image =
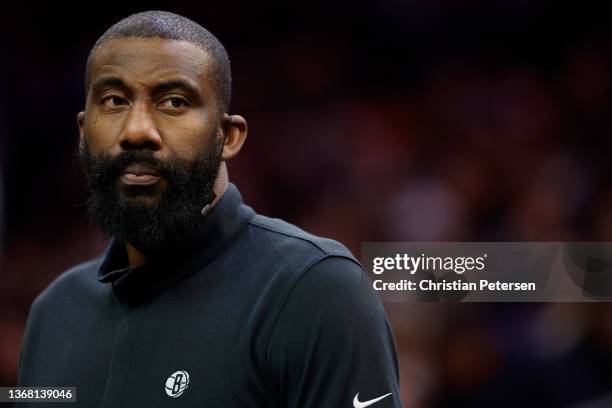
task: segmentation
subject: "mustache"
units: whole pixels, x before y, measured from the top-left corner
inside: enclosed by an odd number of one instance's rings
[[[153,170],[162,177],[169,180],[174,178],[174,176],[177,172],[177,163],[172,160],[165,161],[156,157],[152,151],[148,150],[131,150],[122,152],[115,156],[105,154],[101,154],[93,156],[86,150],[84,164],[88,169],[89,175],[100,180],[105,180],[109,181],[114,180],[122,174],[128,166],[136,164],[145,165]]]

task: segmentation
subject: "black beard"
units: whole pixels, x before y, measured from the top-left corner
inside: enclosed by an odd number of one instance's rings
[[[101,228],[105,238],[117,235],[130,243],[144,254],[152,254],[171,244],[181,240],[196,229],[202,217],[202,209],[214,199],[213,187],[219,170],[221,144],[212,139],[210,145],[202,150],[195,161],[191,162],[183,160],[175,156],[166,161],[161,161],[154,157],[153,150],[126,150],[115,157],[103,154],[93,156],[86,141],[80,150],[79,155],[90,193],[87,203],[89,218]],[[166,187],[161,193],[152,186],[131,186],[120,188],[119,178],[125,167],[135,163],[145,164],[156,170],[166,182]],[[156,194],[159,198],[151,201]]]

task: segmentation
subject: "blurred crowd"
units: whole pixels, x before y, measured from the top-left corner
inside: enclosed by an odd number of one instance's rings
[[[246,116],[250,134],[242,153],[229,164],[230,178],[259,213],[286,219],[311,232],[340,240],[359,256],[362,241],[612,241],[612,44],[611,27],[594,11],[565,10],[571,26],[553,20],[548,9],[528,2],[463,2],[465,7],[434,1],[402,2],[395,0],[355,6],[346,15],[340,6],[303,11],[299,19],[288,10],[262,11],[252,5],[235,9],[239,28],[224,21],[222,7],[172,9],[205,25],[225,42],[232,60],[234,83],[232,112]],[[43,38],[55,24],[24,27],[12,17],[1,25],[20,34],[4,54],[14,63],[0,67],[0,159],[4,186],[2,254],[0,260],[0,385],[15,385],[19,346],[29,306],[36,295],[67,267],[101,253],[106,244],[97,230],[84,219],[85,187],[74,157],[78,135],[75,116],[83,105],[83,69],[89,48],[108,25],[136,10],[123,10],[119,14],[104,12],[93,22]],[[612,306],[605,304],[483,304],[387,303],[400,357],[402,397],[406,407],[500,407],[511,406],[584,407],[612,406]]]

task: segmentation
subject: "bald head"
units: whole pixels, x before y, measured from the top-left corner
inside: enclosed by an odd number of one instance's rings
[[[118,22],[109,28],[95,43],[88,56],[85,75],[85,91],[87,97],[91,80],[91,65],[93,57],[97,50],[110,40],[115,38],[130,37],[149,38],[153,37],[190,42],[203,50],[209,55],[210,65],[209,76],[217,94],[218,104],[221,112],[228,112],[231,100],[231,72],[229,58],[224,47],[214,35],[194,21],[173,13],[162,11],[148,11],[134,14]]]

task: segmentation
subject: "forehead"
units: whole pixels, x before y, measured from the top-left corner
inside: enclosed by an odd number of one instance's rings
[[[94,51],[90,63],[90,83],[103,74],[114,74],[122,76],[127,80],[139,81],[146,85],[147,80],[153,81],[163,76],[172,75],[185,76],[204,87],[210,86],[211,59],[207,52],[196,45],[185,41],[166,39],[159,37],[144,38],[138,37],[119,37],[107,41]]]

